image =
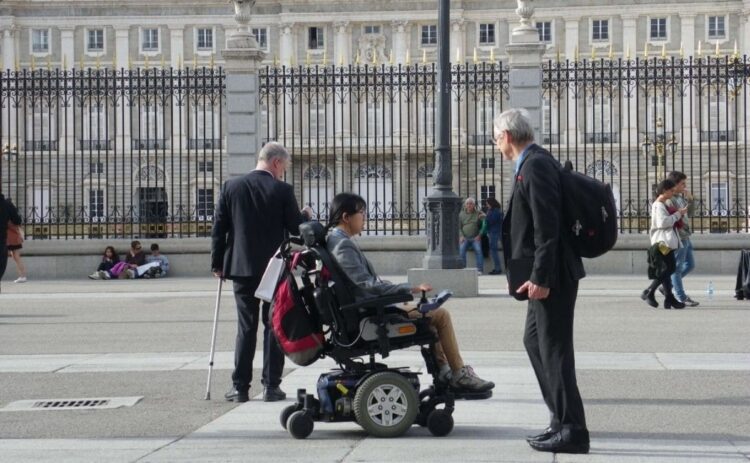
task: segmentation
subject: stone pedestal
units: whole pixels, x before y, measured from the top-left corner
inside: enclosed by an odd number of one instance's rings
[[[479,292],[478,279],[478,275],[476,269],[435,269],[414,268],[407,270],[409,285],[416,286],[422,283],[428,283],[434,287],[434,294],[442,290],[449,290],[453,292],[455,297],[477,297]]]
[[[259,49],[255,38],[249,33],[236,32],[227,38],[227,48],[222,52],[226,65],[227,136],[226,146],[227,156],[227,170],[230,177],[244,174],[253,169],[257,161],[257,154],[261,146],[261,118],[259,84],[259,67],[266,54]]]

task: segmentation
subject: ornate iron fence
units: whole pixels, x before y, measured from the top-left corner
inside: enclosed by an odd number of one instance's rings
[[[654,198],[653,187],[673,169],[687,174],[688,187],[695,199],[695,212],[691,221],[693,229],[700,232],[748,232],[750,224],[750,203],[748,199],[748,160],[747,155],[750,64],[745,56],[691,58],[663,57],[630,60],[616,59],[585,60],[578,62],[547,62],[543,68],[543,91],[544,97],[543,130],[553,135],[548,146],[558,158],[571,160],[579,170],[610,183],[615,191],[620,212],[620,227],[623,232],[643,232],[649,229],[650,205]]]
[[[224,178],[223,132],[225,97],[225,77],[222,69],[156,69],[116,70],[109,69],[8,71],[0,74],[0,138],[3,144],[0,166],[0,187],[3,193],[14,201],[22,213],[29,238],[83,238],[197,236],[210,234],[215,197]]]

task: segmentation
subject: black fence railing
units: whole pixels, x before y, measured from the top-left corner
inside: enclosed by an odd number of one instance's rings
[[[300,201],[312,208],[319,219],[325,220],[329,203],[336,192],[353,191],[364,197],[368,205],[367,234],[395,235],[424,233],[425,211],[422,200],[432,192],[434,138],[437,118],[436,69],[434,65],[415,64],[406,66],[364,66],[268,68],[261,72],[261,100],[264,114],[262,139],[279,141],[289,148],[295,160],[287,180],[294,185]],[[455,191],[461,196],[483,199],[489,196],[504,198],[503,179],[509,167],[502,162],[492,143],[492,121],[508,104],[508,67],[502,63],[479,63],[452,67],[452,88],[453,110],[449,116],[453,138],[453,174]]]
[[[0,189],[20,207],[31,238],[204,236],[210,233],[216,198],[225,176],[225,76],[221,69],[23,71],[0,73],[0,137],[3,147],[0,162]],[[673,169],[685,172],[697,205],[692,227],[698,232],[749,232],[750,223],[747,152],[750,63],[745,58],[726,57],[694,59],[663,58],[544,63],[541,141],[561,160],[570,159],[579,171],[611,183],[617,197],[621,232],[646,232],[654,185]],[[393,65],[268,67],[260,71],[261,141],[277,140],[287,146],[295,159],[287,176],[301,203],[312,206],[317,218],[325,221],[330,200],[339,191],[355,191],[368,201],[367,235],[424,234],[425,212],[422,200],[432,192],[433,150],[437,119],[436,68],[431,64]],[[449,119],[452,138],[454,190],[462,197],[495,198],[507,204],[512,168],[494,148],[492,120],[508,106],[508,66],[502,63],[452,65],[452,110]]]
[[[165,237],[206,236],[210,234],[215,200],[225,175],[225,157],[222,150],[225,98],[225,75],[222,69],[152,69],[131,70],[27,70],[0,73],[0,137],[3,147],[0,162],[0,190],[16,204],[22,213],[27,237],[36,239]]]
[[[750,225],[747,142],[750,123],[748,116],[750,64],[745,56],[680,59],[676,57],[627,60],[620,59],[573,62],[548,62],[543,67],[544,123],[560,136],[547,145],[559,159],[571,159],[578,170],[612,184],[620,214],[620,227],[623,232],[646,232],[649,228],[654,186],[672,170],[679,170],[687,175],[688,188],[695,198],[695,213],[690,223],[696,232],[748,232]]]

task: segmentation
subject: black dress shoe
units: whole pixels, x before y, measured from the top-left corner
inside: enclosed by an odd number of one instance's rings
[[[224,396],[227,401],[234,402],[243,403],[249,401],[249,391],[247,390],[239,391],[234,385]]]
[[[547,427],[542,433],[532,436],[527,436],[526,438],[527,442],[536,441],[540,441],[548,439],[553,434],[556,432],[551,427]]]
[[[528,441],[529,445],[535,450],[545,452],[579,454],[588,454],[590,446],[587,430],[577,431],[561,430],[550,435],[547,439],[541,440],[536,440]]]
[[[286,393],[277,386],[276,387],[272,387],[264,389],[263,400],[266,402],[271,402],[285,400],[286,398]]]

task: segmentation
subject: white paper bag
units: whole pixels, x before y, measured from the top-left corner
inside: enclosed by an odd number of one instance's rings
[[[266,302],[271,302],[276,288],[284,268],[284,261],[281,256],[281,252],[277,252],[269,261],[258,288],[255,293],[255,297]]]
[[[151,268],[160,266],[160,263],[156,261],[153,261],[137,267],[135,270],[137,276],[141,276],[143,275]]]

